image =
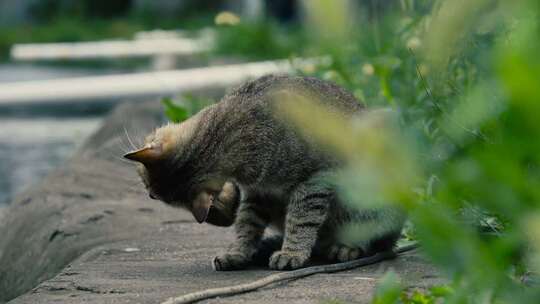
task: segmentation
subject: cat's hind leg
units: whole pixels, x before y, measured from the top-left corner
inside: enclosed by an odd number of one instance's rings
[[[285,269],[296,269],[305,266],[311,256],[314,247],[317,241],[319,230],[327,219],[329,206],[334,199],[334,191],[329,185],[325,184],[321,176],[317,176],[300,185],[292,192],[287,208],[287,212],[285,220],[285,228],[283,244],[281,250],[277,251],[270,257],[269,266],[272,269],[284,270]]]
[[[397,231],[372,240],[367,247],[355,246],[351,246],[340,243],[336,243],[327,248],[325,256],[329,261],[336,262],[345,262],[372,255],[376,253],[386,251],[393,250],[396,242],[400,235],[400,231]]]
[[[333,219],[337,219],[342,221],[332,223],[331,228],[322,237],[318,249],[321,256],[332,262],[344,262],[372,255],[379,252],[388,251],[393,250],[395,244],[401,235],[401,231],[405,218],[405,213],[401,209],[391,206],[365,209],[348,207],[344,208],[340,206],[341,209],[337,208],[338,213],[333,215]]]
[[[364,251],[360,248],[349,247],[345,245],[339,244],[334,244],[328,249],[326,257],[329,261],[345,262],[357,259],[365,255]]]
[[[331,261],[346,262],[374,254],[379,252],[392,250],[401,234],[401,230],[405,218],[404,213],[398,209],[392,208],[385,208],[377,210],[364,211],[364,214],[353,222],[345,224],[336,231],[330,246],[325,246],[322,253]]]

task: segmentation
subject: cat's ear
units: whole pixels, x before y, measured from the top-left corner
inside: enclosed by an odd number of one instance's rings
[[[160,145],[153,145],[151,146],[147,146],[135,151],[130,152],[124,155],[124,158],[135,161],[139,162],[146,165],[156,161],[160,159],[163,155],[163,151]]]
[[[195,199],[193,202],[192,206],[191,211],[198,223],[202,223],[205,222],[208,216],[210,209],[213,204],[213,196],[205,192],[201,192]]]

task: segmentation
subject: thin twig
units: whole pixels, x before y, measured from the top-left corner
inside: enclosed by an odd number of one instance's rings
[[[488,141],[488,138],[481,132],[470,129],[456,121],[451,116],[447,114],[443,107],[440,105],[438,100],[434,96],[431,89],[429,88],[428,83],[424,76],[421,72],[414,53],[412,49],[408,48],[409,51],[415,60],[415,65],[418,76],[419,76],[428,97],[432,99],[433,103],[438,110],[442,113],[446,115],[450,121],[458,127],[478,138],[485,141]]]
[[[416,63],[416,58],[414,52],[411,48],[408,48],[408,50],[411,54],[414,59],[415,59],[414,62],[416,70],[417,73],[420,78],[422,84],[427,95],[433,102],[433,103],[439,111],[444,112],[444,110],[441,106],[438,101],[433,95],[431,90],[428,85],[428,83],[422,73],[417,62]]]
[[[208,289],[169,299],[161,304],[181,304],[192,303],[211,298],[229,296],[237,294],[250,292],[275,283],[288,280],[297,279],[319,273],[330,273],[342,271],[373,264],[386,260],[391,259],[402,253],[415,249],[419,246],[416,243],[399,247],[394,251],[389,251],[381,252],[371,256],[347,262],[310,267],[292,271],[277,273],[249,283],[218,288]]]

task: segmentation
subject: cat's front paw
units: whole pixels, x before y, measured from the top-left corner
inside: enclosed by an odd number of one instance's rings
[[[241,254],[235,253],[228,253],[215,257],[212,262],[213,269],[217,271],[221,271],[238,270],[246,268],[249,263],[250,263],[250,259],[245,256]]]
[[[303,267],[305,266],[309,259],[309,255],[303,252],[285,251],[281,250],[276,252],[270,257],[269,266],[271,269],[280,270],[291,270]]]

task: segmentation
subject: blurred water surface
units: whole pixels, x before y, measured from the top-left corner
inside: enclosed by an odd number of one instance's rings
[[[60,119],[48,118],[0,118],[0,203],[5,202],[14,194],[22,190],[29,185],[38,181],[52,169],[60,164],[67,158],[71,156],[73,152],[84,140],[89,134],[97,128],[102,118],[98,117],[87,117],[83,118],[64,118]]]
[[[40,180],[52,169],[63,163],[66,159],[72,156],[77,147],[97,128],[102,120],[101,116],[97,116],[90,106],[82,112],[78,112],[76,116],[69,114],[69,109],[55,109],[51,112],[42,108],[28,109],[21,115],[4,114],[0,116],[0,206],[5,205],[12,196]],[[3,64],[0,68],[0,83],[75,77],[100,74],[108,74],[112,71],[71,69],[69,68],[25,65]]]

